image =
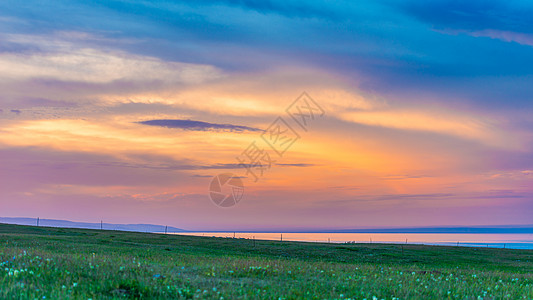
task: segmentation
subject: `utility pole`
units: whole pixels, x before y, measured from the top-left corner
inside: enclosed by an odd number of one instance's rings
[[[165,234],[167,234],[167,232],[168,226],[165,226]]]
[[[100,229],[103,230],[103,222],[101,219],[101,223],[100,226],[101,224]]]
[[[39,225],[39,217],[37,217],[37,228]]]
[[[253,246],[255,249],[255,236],[253,236]]]
[[[280,237],[280,241],[283,241],[283,236],[281,232]]]

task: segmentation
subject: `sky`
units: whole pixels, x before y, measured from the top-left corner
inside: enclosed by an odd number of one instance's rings
[[[470,225],[510,225],[533,224],[533,13],[533,4],[529,1],[331,1],[232,0],[170,1],[0,1],[0,217],[35,217],[90,222],[162,224],[192,230],[277,230]],[[211,182],[220,174],[231,174],[244,185],[244,194],[236,206],[220,207],[210,199]]]

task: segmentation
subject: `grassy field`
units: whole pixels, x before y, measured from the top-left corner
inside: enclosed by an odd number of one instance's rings
[[[525,250],[382,244],[341,244],[259,241],[248,240],[109,231],[21,226],[0,224],[0,299],[63,299],[67,298],[86,299],[150,298],[165,299],[359,299],[533,299],[533,250]]]

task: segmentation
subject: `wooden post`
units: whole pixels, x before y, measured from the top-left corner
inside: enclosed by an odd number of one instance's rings
[[[457,246],[459,246],[459,240],[457,243]]]
[[[253,236],[253,246],[255,249],[255,236]]]
[[[103,222],[101,219],[101,224],[100,229],[103,230]]]
[[[167,234],[167,232],[168,226],[165,226],[165,234]]]
[[[283,241],[283,236],[281,232],[280,237],[280,241]]]
[[[39,225],[39,217],[37,217],[37,228]]]
[[[330,238],[328,236],[328,243],[330,243]]]

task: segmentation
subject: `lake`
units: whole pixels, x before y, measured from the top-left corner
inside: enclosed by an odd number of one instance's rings
[[[533,249],[533,234],[458,234],[434,233],[430,234],[398,233],[282,233],[269,233],[261,232],[257,233],[209,232],[180,232],[179,235],[210,236],[216,237],[237,238],[268,240],[276,240],[293,241],[316,242],[347,243],[345,242],[366,243],[403,243],[433,245],[485,247],[521,249]]]

